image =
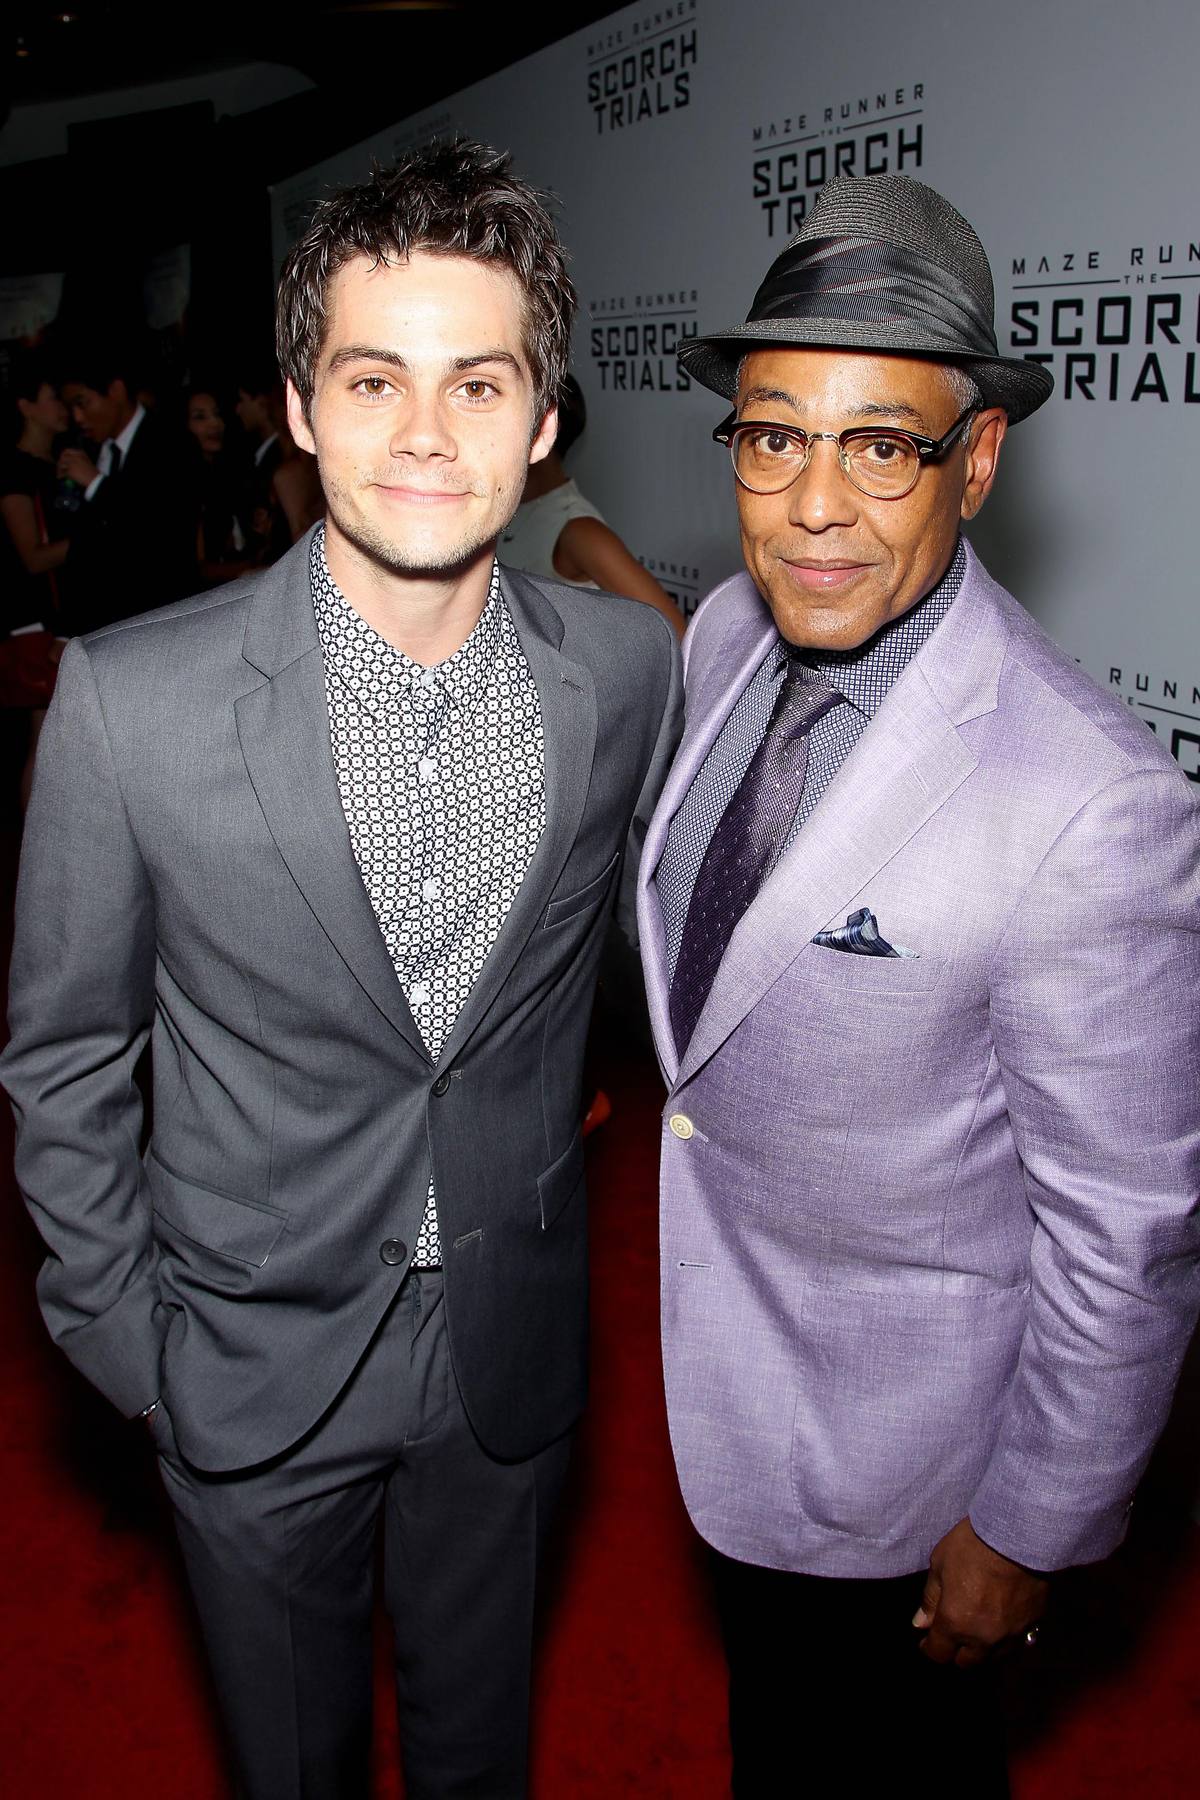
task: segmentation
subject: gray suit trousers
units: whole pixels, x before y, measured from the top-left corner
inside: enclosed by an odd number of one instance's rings
[[[153,1428],[241,1789],[247,1800],[364,1800],[369,1791],[372,1674],[370,1622],[377,1523],[382,1510],[386,1600],[392,1623],[407,1800],[523,1800],[526,1788],[530,1656],[537,1575],[546,1534],[568,1461],[566,1437],[524,1461],[500,1462],[484,1452],[467,1421],[449,1356],[440,1271],[411,1272],[345,1389],[316,1425],[290,1451],[251,1468],[221,1475],[201,1471],[181,1458],[166,1412],[154,1415]]]

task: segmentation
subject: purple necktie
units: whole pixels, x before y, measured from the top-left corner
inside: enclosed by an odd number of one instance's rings
[[[803,792],[811,724],[841,700],[842,695],[816,682],[802,665],[792,664],[778,695],[763,738],[717,826],[698,873],[688,909],[669,999],[671,1022],[679,1055],[683,1056],[705,1004],[723,956],[737,924],[772,869],[793,822]]]

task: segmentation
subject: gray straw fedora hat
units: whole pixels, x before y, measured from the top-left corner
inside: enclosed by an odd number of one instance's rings
[[[746,323],[715,334],[689,340],[678,352],[679,365],[699,383],[732,400],[743,355],[759,347],[829,347],[917,356],[958,365],[975,378],[987,404],[1004,407],[1011,423],[1027,417],[1051,395],[1054,379],[1042,365],[999,355],[994,326],[994,287],[986,254],[973,228],[941,195],[924,184],[900,175],[841,177],[826,183],[802,226],[768,272],[753,301]]]

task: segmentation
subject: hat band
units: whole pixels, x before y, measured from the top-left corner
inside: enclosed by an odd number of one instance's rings
[[[930,340],[920,348],[995,358],[998,354],[992,321],[977,300],[946,271],[896,245],[878,239],[844,235],[810,238],[789,247],[775,260],[756,295],[746,324],[775,319],[843,320],[874,324],[910,323],[925,329]]]

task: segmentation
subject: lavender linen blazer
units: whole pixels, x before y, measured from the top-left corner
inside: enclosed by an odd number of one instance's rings
[[[771,617],[745,574],[713,591],[688,636],[686,734],[646,840],[639,882],[640,926],[652,1020],[669,1093],[662,1134],[662,1328],[670,1427],[683,1497],[701,1535],[732,1558],[841,1577],[884,1576],[922,1568],[938,1538],[965,1514],[998,1550],[1043,1570],[1101,1558],[1121,1541],[1135,1485],[1161,1426],[1196,1313],[1200,1163],[1200,807],[1195,790],[1140,719],[1092,684],[971,556],[965,583],[948,617],[904,672],[736,931],[681,1066],[669,1031],[664,933],[654,880],[670,821],[772,636]],[[912,960],[842,954],[810,941],[866,905],[886,939],[920,953]]]

